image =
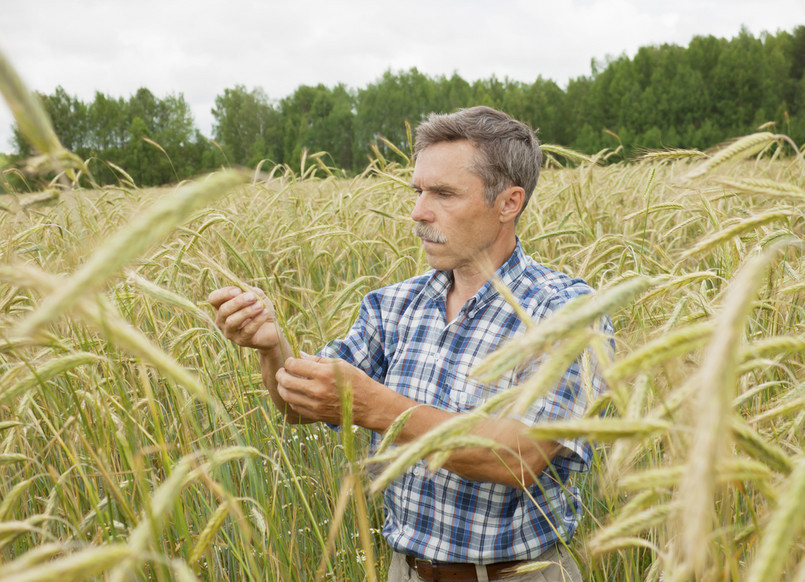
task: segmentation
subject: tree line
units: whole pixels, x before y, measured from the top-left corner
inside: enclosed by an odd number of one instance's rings
[[[493,77],[469,83],[458,75],[431,77],[415,69],[387,73],[364,88],[313,86],[300,86],[289,96],[274,101],[261,89],[239,85],[226,90],[215,99],[213,134],[209,139],[196,128],[189,107],[182,94],[160,98],[144,87],[126,100],[99,93],[87,104],[58,87],[52,94],[40,96],[64,145],[88,161],[94,178],[101,183],[117,182],[126,172],[140,187],[174,182],[224,165],[284,164],[298,169],[304,152],[327,152],[326,163],[351,173],[363,170],[373,152],[390,155],[390,149],[410,150],[406,121],[413,127],[431,112],[446,112],[478,104],[499,108],[538,129],[541,141],[592,153],[622,145],[625,158],[644,148],[706,148],[769,123],[799,143],[805,142],[805,25],[791,30],[756,37],[744,29],[735,39],[697,36],[686,47],[667,45],[641,47],[633,58],[622,56],[592,63],[591,74],[570,80],[565,90],[541,76],[531,83]],[[21,160],[33,154],[18,132],[14,131],[12,160]]]

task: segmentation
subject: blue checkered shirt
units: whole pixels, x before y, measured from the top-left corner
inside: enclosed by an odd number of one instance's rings
[[[462,308],[453,321],[446,322],[446,298],[453,279],[451,271],[431,271],[423,275],[369,293],[362,302],[358,318],[346,337],[329,343],[321,355],[344,359],[386,386],[418,402],[458,413],[474,408],[485,399],[522,381],[527,371],[512,372],[494,385],[483,385],[468,377],[468,372],[501,343],[525,330],[524,324],[489,282],[484,285]],[[489,482],[471,481],[447,470],[430,471],[423,460],[391,484],[384,492],[385,521],[382,533],[394,551],[434,561],[484,563],[520,559],[535,559],[559,539],[569,540],[577,526],[580,503],[577,489],[566,484],[570,472],[588,471],[593,453],[588,443],[580,440],[562,440],[563,449],[527,491]],[[592,290],[582,281],[548,269],[524,254],[518,239],[515,251],[496,273],[535,321],[546,318],[569,300]],[[548,396],[538,399],[519,420],[527,424],[580,417],[586,409],[589,387],[583,388],[579,363],[569,367],[561,382]],[[592,375],[592,395],[604,389],[599,376]]]

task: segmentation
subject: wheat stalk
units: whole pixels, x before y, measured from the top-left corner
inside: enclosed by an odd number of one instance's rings
[[[61,554],[68,553],[68,547],[64,544],[56,542],[50,542],[34,547],[16,558],[3,564],[3,569],[2,576],[7,577],[19,574],[43,562],[51,560]]]
[[[695,159],[699,159],[708,156],[699,150],[691,149],[678,149],[668,148],[670,149],[646,152],[635,159],[640,162],[658,163],[669,161],[673,161]]]
[[[622,218],[623,221],[628,221],[640,217],[645,217],[653,213],[669,210],[684,210],[685,208],[683,205],[677,202],[668,202],[654,205],[638,210],[627,215]]]
[[[730,434],[740,448],[755,459],[765,464],[775,471],[784,475],[788,475],[793,471],[794,463],[780,447],[770,442],[737,417],[732,417],[730,424]]]
[[[209,401],[209,393],[196,377],[148,339],[138,330],[120,316],[115,308],[99,296],[93,301],[89,298],[80,298],[75,310],[79,316],[104,334],[113,343],[149,363],[187,389],[197,398],[203,401]],[[55,293],[62,281],[40,270],[23,265],[12,268],[0,266],[0,280],[11,281],[22,286],[40,290],[46,293]]]
[[[612,541],[621,539],[625,536],[641,532],[649,528],[665,522],[676,509],[673,504],[658,504],[652,507],[616,520],[609,525],[597,531],[588,544],[593,555],[610,551]]]
[[[639,372],[647,370],[671,358],[685,354],[702,346],[708,341],[713,332],[713,325],[709,323],[701,323],[687,326],[671,331],[645,344],[611,366],[603,372],[609,382],[616,382]]]
[[[656,282],[646,277],[633,276],[598,294],[581,296],[569,302],[546,319],[539,322],[537,326],[507,343],[488,356],[470,372],[472,376],[484,382],[492,382],[523,361],[543,352],[545,347],[590,325],[652,286]]]
[[[585,438],[596,441],[610,441],[625,438],[643,438],[659,432],[667,431],[672,427],[671,423],[655,419],[592,418],[563,421],[555,421],[534,425],[527,430],[528,434],[536,439],[548,440]]]
[[[693,179],[701,176],[730,161],[735,161],[744,159],[760,152],[773,143],[777,142],[781,137],[768,132],[759,132],[738,139],[720,150],[714,155],[702,163],[692,169],[685,177],[687,179]]]
[[[680,262],[694,256],[700,255],[718,245],[734,237],[755,229],[766,224],[776,221],[798,216],[798,213],[791,211],[773,211],[761,214],[737,221],[729,226],[701,240],[695,245],[680,256]]]
[[[540,360],[540,364],[534,373],[523,382],[517,386],[518,396],[512,406],[512,412],[516,415],[524,415],[531,404],[557,386],[563,376],[571,365],[590,342],[594,334],[591,330],[582,330],[582,331],[552,347]]]
[[[684,570],[698,572],[703,570],[707,561],[710,547],[707,540],[714,521],[713,499],[715,491],[717,462],[723,455],[728,443],[723,437],[727,432],[732,414],[730,407],[735,391],[738,351],[753,297],[762,281],[762,274],[782,245],[778,244],[768,248],[746,262],[728,288],[721,314],[717,318],[715,331],[694,382],[697,393],[693,441],[695,445],[688,455],[685,473],[679,487],[680,513],[677,517],[682,535],[679,558]]]
[[[29,336],[66,312],[73,304],[90,291],[98,289],[120,268],[137,257],[151,245],[163,239],[193,212],[245,181],[243,172],[226,171],[202,181],[180,188],[171,196],[166,197],[142,214],[134,218],[128,227],[114,234],[79,270],[66,280],[59,288],[49,295],[38,309],[16,327],[15,334],[22,337]]]
[[[757,553],[746,578],[747,582],[767,582],[778,580],[788,554],[805,523],[805,457],[801,457],[796,464],[779,496],[777,504],[763,532]]]
[[[389,463],[370,485],[370,493],[375,494],[383,490],[392,481],[400,476],[411,466],[420,460],[435,452],[440,451],[443,444],[453,437],[460,437],[465,435],[480,422],[489,417],[484,411],[476,410],[471,413],[458,415],[438,425],[421,437],[403,446],[388,450],[385,454],[372,456],[367,462],[374,463]]]
[[[129,555],[116,566],[110,574],[110,581],[115,582],[124,582],[135,567],[137,562],[147,549],[154,535],[159,534],[178,497],[186,486],[201,475],[209,473],[212,468],[230,461],[259,454],[255,449],[248,447],[230,447],[210,452],[208,460],[193,470],[194,465],[199,464],[200,453],[183,456],[173,467],[170,475],[155,491],[151,498],[148,513],[143,517],[129,537],[127,545]]]
[[[742,363],[757,358],[766,358],[783,356],[805,352],[805,336],[796,337],[792,336],[773,336],[754,342],[743,349],[740,354],[739,359]]]
[[[230,507],[229,502],[224,502],[218,506],[213,514],[200,534],[196,543],[192,550],[188,559],[189,563],[194,563],[200,560],[208,549],[230,512]]]
[[[685,473],[686,467],[681,465],[676,465],[637,472],[619,479],[617,484],[620,490],[637,492],[647,489],[670,489],[676,487]],[[765,464],[750,459],[732,458],[727,460],[723,460],[718,463],[716,474],[718,483],[726,483],[736,481],[751,481],[756,482],[773,480],[774,475]]]
[[[146,279],[133,271],[130,270],[126,272],[126,282],[132,285],[146,295],[161,302],[181,309],[201,320],[207,323],[214,323],[206,312],[200,309],[196,304],[185,297],[158,285]]]
[[[30,375],[20,380],[14,378],[10,381],[6,381],[5,376],[0,377],[0,405],[10,401],[26,391],[68,371],[78,367],[103,362],[105,358],[92,353],[80,352],[51,360],[33,370]]]
[[[551,144],[541,144],[540,149],[544,152],[561,156],[575,162],[582,162],[594,165],[595,161],[592,157],[567,147]]]
[[[84,163],[76,156],[64,148],[57,137],[52,124],[40,101],[29,92],[14,69],[4,55],[0,51],[0,91],[9,107],[16,121],[18,130],[25,140],[43,155],[29,162],[33,170],[38,170],[47,165],[53,168],[70,167],[87,171]]]
[[[715,181],[728,187],[744,193],[785,198],[805,199],[805,189],[795,184],[767,179],[761,178],[725,178],[718,179]]]
[[[10,575],[5,575],[1,578],[2,582],[67,582],[75,580],[84,580],[100,574],[131,556],[129,548],[124,544],[108,544],[101,547],[90,547],[46,563],[22,568],[14,570]]]

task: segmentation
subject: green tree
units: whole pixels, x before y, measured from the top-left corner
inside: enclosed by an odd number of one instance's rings
[[[360,165],[365,165],[366,156],[374,143],[385,156],[393,155],[379,138],[383,137],[405,152],[409,150],[406,123],[413,127],[419,124],[432,109],[434,101],[434,81],[414,68],[396,74],[387,70],[379,80],[358,91],[355,122],[355,161]]]
[[[452,112],[473,105],[473,99],[472,86],[455,72],[448,78],[444,76],[438,77],[434,82],[434,93],[431,105],[432,111],[447,112]]]
[[[97,154],[112,149],[123,150],[128,140],[128,130],[130,123],[128,119],[128,105],[122,98],[112,98],[100,92],[96,92],[93,102],[88,106],[89,128],[89,140],[88,147]]]
[[[238,85],[233,88],[224,90],[223,94],[216,97],[212,112],[215,122],[213,129],[214,139],[223,149],[230,163],[238,164],[253,165],[263,159],[268,159],[278,163],[282,161],[282,115],[269,101],[262,89],[247,90],[243,85]]]
[[[337,85],[332,90],[320,84],[314,87],[301,85],[292,95],[280,101],[280,109],[284,125],[284,146],[283,153],[284,161],[293,167],[299,166],[303,149],[312,152],[324,151],[329,153],[335,166],[344,169],[351,169],[353,165],[353,132],[355,99],[352,93],[342,84]]]
[[[150,133],[146,121],[136,115],[130,124],[129,133],[129,141],[125,149],[124,168],[134,179],[137,184],[141,186],[159,184],[169,180],[163,180],[161,168],[165,163],[164,159],[154,146],[146,142],[144,138],[150,138]]]
[[[85,147],[89,141],[88,111],[86,105],[75,97],[68,94],[59,84],[51,95],[36,93],[50,117],[56,134],[63,145],[72,152]],[[12,142],[18,157],[28,157],[33,154],[32,149],[15,127],[12,136]]]

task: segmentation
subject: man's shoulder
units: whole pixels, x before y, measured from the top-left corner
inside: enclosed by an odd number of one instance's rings
[[[538,262],[527,254],[524,258],[524,268],[516,284],[515,295],[521,297],[525,301],[529,302],[562,304],[578,296],[592,293],[593,289],[582,278],[574,277],[560,271],[551,268]]]

